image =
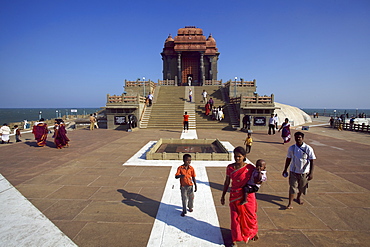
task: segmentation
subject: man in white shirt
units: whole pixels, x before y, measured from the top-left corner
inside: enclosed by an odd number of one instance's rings
[[[271,133],[275,134],[275,126],[276,120],[273,113],[272,115],[271,113],[271,116],[269,120],[269,125],[268,134],[271,135]]]
[[[300,205],[304,204],[302,203],[301,196],[302,194],[306,194],[308,186],[308,181],[313,180],[313,174],[314,166],[313,161],[316,157],[313,150],[310,146],[303,142],[304,136],[303,132],[296,132],[294,135],[296,143],[289,147],[285,164],[285,167],[282,174],[285,177],[289,176],[287,170],[290,165],[289,182],[290,187],[289,190],[289,202],[286,208],[290,209],[294,208],[291,205],[294,198],[296,193],[298,197],[294,200]]]
[[[11,132],[10,128],[8,127],[6,123],[4,123],[2,127],[0,129],[0,133],[2,141],[2,145],[4,143],[9,143],[10,141],[9,136]]]
[[[153,98],[153,94],[152,93],[148,93],[150,94],[147,96],[149,103],[148,107],[149,106],[150,108],[152,105]]]
[[[207,92],[204,90],[203,89],[202,95],[203,99],[203,103],[207,103]]]

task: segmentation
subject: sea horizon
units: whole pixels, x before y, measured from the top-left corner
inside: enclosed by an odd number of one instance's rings
[[[45,119],[51,119],[60,118],[64,116],[75,115],[88,115],[102,110],[102,107],[97,107],[85,108],[81,107],[77,108],[69,108],[63,107],[57,108],[53,107],[49,108],[15,108],[0,108],[0,124],[6,123],[9,124],[13,123],[22,122],[25,120],[30,121],[37,121],[40,116],[41,111],[41,117]],[[312,114],[317,113],[321,116],[338,116],[348,113],[348,117],[353,117],[357,115],[362,113],[366,114],[366,117],[370,117],[370,109],[361,109],[321,108],[298,108],[300,109],[309,115],[314,115]]]
[[[60,118],[64,116],[75,115],[86,115],[94,113],[100,111],[101,109],[100,107],[94,108],[57,108],[51,107],[53,108],[0,108],[0,123],[1,125],[5,123],[9,124],[13,123],[22,122],[25,120],[30,121],[36,121],[40,119],[40,117],[46,119],[51,119]]]
[[[345,109],[347,108],[340,109],[342,108],[298,108],[305,112],[309,115],[313,115],[314,113],[318,113],[320,117],[321,116],[329,116],[327,117],[334,116],[339,116],[343,114],[348,114],[348,117],[355,117],[362,113],[366,114],[367,117],[370,117],[370,109],[366,109],[354,108],[356,109],[349,108]]]

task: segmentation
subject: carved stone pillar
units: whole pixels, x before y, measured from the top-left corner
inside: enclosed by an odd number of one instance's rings
[[[177,60],[178,76],[178,85],[181,85],[182,83],[182,78],[181,63],[181,54],[182,53],[178,52]]]
[[[200,52],[200,79],[199,77],[201,85],[205,84],[204,83],[204,74],[205,76],[204,70],[205,72],[204,65],[204,53],[202,52]]]

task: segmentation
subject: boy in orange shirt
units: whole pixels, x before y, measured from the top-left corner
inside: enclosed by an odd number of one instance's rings
[[[182,211],[181,216],[184,217],[187,212],[187,207],[189,208],[189,212],[193,211],[194,192],[195,192],[197,191],[196,176],[194,169],[191,165],[190,167],[191,159],[191,155],[189,154],[184,154],[183,157],[184,164],[178,167],[176,174],[175,175],[175,179],[180,178],[180,186],[183,210]],[[193,184],[194,186],[194,191],[193,190]]]

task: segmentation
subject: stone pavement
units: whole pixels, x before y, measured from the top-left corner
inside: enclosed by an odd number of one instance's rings
[[[181,130],[164,130],[144,129],[131,132],[99,129],[94,131],[82,130],[70,131],[68,135],[72,142],[69,148],[58,150],[53,146],[51,134],[47,146],[42,148],[36,146],[30,134],[24,134],[22,143],[0,145],[0,173],[67,236],[78,246],[147,246],[171,167],[121,166],[147,143],[162,138],[180,138]],[[291,211],[282,209],[287,204],[288,182],[281,175],[288,145],[283,145],[279,133],[271,137],[264,132],[253,133],[254,142],[251,153],[248,157],[253,162],[261,157],[267,161],[268,179],[257,195],[259,206],[258,212],[260,240],[247,244],[253,246],[367,246],[370,239],[370,183],[368,178],[370,171],[369,150],[370,138],[368,134],[334,130],[323,126],[316,126],[306,131],[305,141],[313,147],[317,156],[314,178],[310,183],[309,194],[303,197],[305,203],[300,207],[297,203]],[[228,206],[222,206],[219,202],[225,176],[225,167],[207,167],[207,173],[225,245],[230,245],[230,223]],[[245,133],[238,131],[233,131],[197,129],[198,138],[217,138],[223,141],[229,141],[233,146],[243,145]],[[324,124],[328,119],[319,118],[312,125]],[[0,239],[0,246],[9,246],[5,239]],[[0,211],[6,202],[1,201]],[[246,246],[243,242],[237,246]],[[179,165],[183,162],[173,161]],[[5,227],[0,222],[0,228]]]

